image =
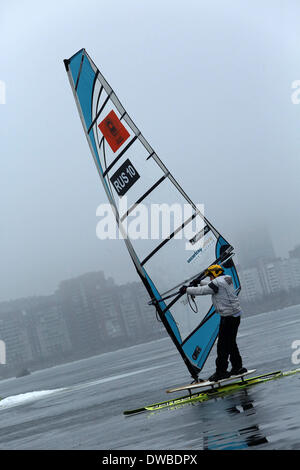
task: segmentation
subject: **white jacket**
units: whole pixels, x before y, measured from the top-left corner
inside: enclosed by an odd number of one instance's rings
[[[241,313],[241,309],[240,304],[233,285],[232,277],[228,275],[224,275],[216,278],[209,282],[201,281],[200,286],[196,287],[187,287],[187,294],[194,295],[212,295],[212,302],[217,312],[222,316],[239,316]]]

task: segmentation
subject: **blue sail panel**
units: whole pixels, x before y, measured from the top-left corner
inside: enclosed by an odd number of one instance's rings
[[[203,367],[207,359],[216,339],[218,335],[220,320],[220,315],[216,313],[214,307],[212,306],[203,321],[201,326],[185,341],[183,345],[183,349],[185,353],[189,359],[200,371]]]

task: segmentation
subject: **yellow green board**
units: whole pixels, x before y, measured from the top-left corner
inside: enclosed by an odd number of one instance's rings
[[[188,403],[201,402],[230,393],[237,390],[245,388],[249,386],[273,380],[279,378],[289,376],[300,372],[300,369],[294,369],[286,372],[278,371],[260,375],[235,382],[229,383],[216,388],[210,388],[210,389],[176,398],[149,405],[139,408],[131,410],[127,410],[122,413],[125,415],[130,415],[147,411],[155,411],[167,408],[174,408]]]

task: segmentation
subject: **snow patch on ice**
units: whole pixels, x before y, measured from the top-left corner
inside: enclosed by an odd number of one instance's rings
[[[44,398],[63,389],[55,389],[51,390],[39,391],[34,391],[16,395],[4,398],[0,400],[0,410],[28,403]]]

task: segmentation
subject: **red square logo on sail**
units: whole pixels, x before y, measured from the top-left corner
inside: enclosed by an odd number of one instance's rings
[[[113,152],[116,152],[123,144],[127,140],[130,135],[113,110],[104,118],[104,119],[98,126],[103,135],[110,146]]]

